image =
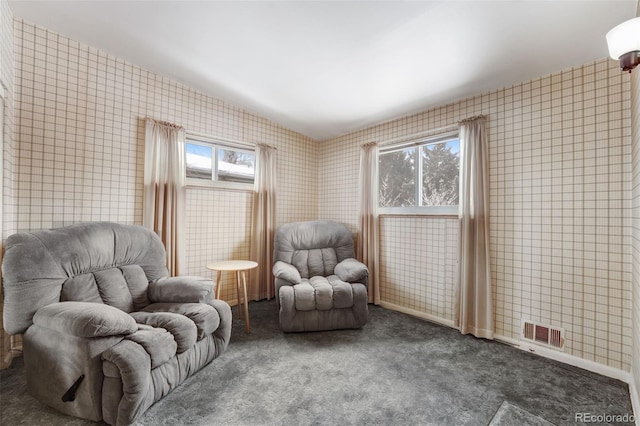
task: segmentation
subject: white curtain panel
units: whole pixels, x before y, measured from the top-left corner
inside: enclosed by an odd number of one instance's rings
[[[271,299],[275,293],[272,270],[274,239],[276,220],[276,148],[259,143],[256,148],[257,170],[252,208],[252,222],[250,259],[258,263],[258,267],[250,272],[250,283],[249,296],[252,300]]]
[[[167,122],[162,122],[147,118],[146,122],[145,143],[145,164],[143,214],[143,225],[155,231],[164,243],[167,254],[167,266],[172,276],[180,275],[186,267],[184,251],[185,229],[185,195],[186,191],[185,162],[185,150],[186,134],[184,128]]]
[[[460,225],[459,266],[459,276],[460,280],[456,308],[456,322],[462,334],[471,334],[481,338],[493,339],[494,331],[494,316],[490,264],[489,235],[489,188],[487,135],[485,116],[479,116],[460,122],[460,152],[461,156],[459,221]]]
[[[369,268],[368,289],[368,302],[376,304],[380,304],[379,265],[379,232],[377,199],[378,183],[378,145],[373,143],[362,145],[359,174],[359,191],[360,197],[358,237],[356,247],[356,254],[359,260]]]

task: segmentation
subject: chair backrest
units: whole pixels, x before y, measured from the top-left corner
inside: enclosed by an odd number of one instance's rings
[[[56,229],[20,233],[12,235],[7,239],[5,253],[2,265],[4,292],[4,327],[10,334],[23,333],[32,323],[33,314],[42,307],[60,301],[78,301],[104,303],[128,312],[139,309],[149,304],[147,293],[149,282],[168,275],[165,250],[161,240],[153,231],[139,226],[102,222],[78,224]]]
[[[310,278],[314,276],[326,276],[334,274],[334,267],[344,259],[354,257],[354,248],[353,235],[345,225],[330,221],[309,221],[307,222],[297,222],[280,225],[276,231],[274,239],[274,261],[281,261],[291,264],[298,269],[302,278]]]

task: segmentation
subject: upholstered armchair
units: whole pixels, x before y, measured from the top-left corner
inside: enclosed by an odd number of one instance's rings
[[[275,243],[273,272],[275,277],[276,299],[279,305],[279,316],[281,328],[287,332],[316,331],[362,327],[367,321],[367,293],[368,271],[366,266],[354,258],[353,234],[342,224],[329,221],[312,221],[286,224],[279,226],[275,234]]]
[[[42,402],[66,414],[113,425],[132,424],[153,404],[224,351],[229,341],[231,329],[231,313],[229,305],[214,298],[213,282],[195,277],[168,277],[163,244],[154,232],[142,227],[100,222],[81,224],[57,229],[15,234],[8,238],[3,262],[4,306],[4,326],[10,334],[23,333],[23,350],[28,392]]]

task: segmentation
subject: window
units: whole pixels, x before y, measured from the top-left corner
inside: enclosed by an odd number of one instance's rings
[[[381,149],[379,156],[379,175],[378,200],[381,213],[406,213],[451,214],[457,213],[459,200],[460,143],[457,134],[450,134]]]
[[[255,151],[250,148],[234,146],[229,143],[213,140],[198,139],[187,137],[186,146],[186,176],[188,184],[201,185],[210,185],[233,188],[242,188],[251,189],[255,178]]]

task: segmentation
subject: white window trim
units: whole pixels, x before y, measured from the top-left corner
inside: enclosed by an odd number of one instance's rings
[[[196,144],[218,148],[220,147],[227,148],[231,148],[238,151],[256,153],[256,146],[251,144],[224,138],[216,138],[192,132],[186,131],[186,143],[194,142]],[[206,180],[186,177],[186,184],[187,188],[236,190],[241,191],[254,191],[255,183],[244,183],[213,180]],[[212,168],[215,170],[211,171],[217,176],[217,162],[213,160]],[[254,170],[257,170],[257,157]],[[186,172],[186,163],[185,165],[185,174]]]
[[[458,215],[459,211],[459,205],[452,205],[450,206],[423,206],[401,207],[378,207],[378,213],[382,215],[417,215],[440,216]]]
[[[378,181],[376,184],[376,202],[378,206],[378,214],[383,215],[401,215],[424,216],[446,216],[459,215],[459,205],[441,206],[422,206],[400,207],[379,207],[379,196]],[[395,151],[413,147],[431,145],[454,139],[459,139],[459,130],[450,132],[437,134],[432,136],[414,139],[412,140],[381,146],[378,153],[378,162],[380,155]],[[422,161],[418,161],[418,175],[422,176]],[[420,185],[416,185],[416,193],[419,192]]]

